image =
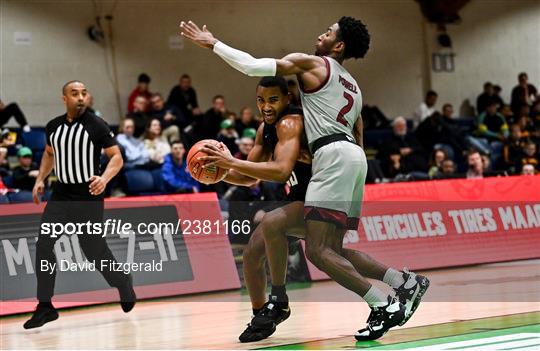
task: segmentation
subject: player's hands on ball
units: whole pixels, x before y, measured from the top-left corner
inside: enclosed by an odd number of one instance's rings
[[[40,197],[43,195],[45,186],[43,181],[36,181],[32,191],[33,201],[35,204],[39,204],[40,201]]]
[[[221,143],[219,147],[211,144],[205,144],[201,151],[205,152],[209,156],[203,156],[198,159],[206,161],[204,167],[215,165],[222,168],[229,169],[231,168],[235,160],[230,151],[225,144]]]
[[[105,189],[107,183],[102,177],[93,175],[90,179],[90,181],[89,190],[90,194],[96,196],[101,194]]]
[[[218,41],[213,35],[207,28],[206,25],[203,25],[202,30],[192,21],[184,22],[183,20],[180,24],[181,35],[191,40],[196,44],[204,48],[213,49],[214,44]]]

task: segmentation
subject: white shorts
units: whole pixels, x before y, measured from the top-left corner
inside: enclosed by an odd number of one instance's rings
[[[305,204],[305,219],[313,219],[335,223],[342,227],[357,230],[360,216],[365,182],[367,171],[367,162],[365,154],[361,147],[348,141],[338,141],[326,145],[317,150],[312,161],[312,177],[307,189]]]

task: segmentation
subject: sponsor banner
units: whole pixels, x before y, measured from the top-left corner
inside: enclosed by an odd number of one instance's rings
[[[358,231],[348,231],[344,238],[345,247],[364,252],[386,265],[398,268],[427,269],[535,258],[540,258],[540,176],[515,176],[469,180],[465,179],[374,185],[367,185]],[[308,262],[308,267],[312,280],[328,279],[327,275]]]
[[[35,306],[36,282],[35,270],[57,272],[54,301],[57,308],[118,301],[117,288],[110,288],[97,269],[106,267],[132,274],[138,299],[240,288],[240,283],[231,248],[227,235],[230,230],[242,231],[241,223],[235,223],[232,228],[222,218],[216,195],[212,193],[195,194],[106,199],[103,220],[98,223],[82,223],[80,228],[73,223],[40,223],[44,205],[25,204],[0,206],[0,278],[2,283],[0,289],[0,315],[32,311]],[[109,262],[89,262],[85,257],[81,243],[89,235],[100,235],[104,237],[118,263],[114,265]],[[52,237],[58,236],[54,248],[57,260],[55,267],[48,267],[43,263],[36,267],[35,257],[37,240],[40,227]],[[80,204],[68,202],[66,212],[80,208]],[[79,235],[59,235],[58,233],[75,233]]]

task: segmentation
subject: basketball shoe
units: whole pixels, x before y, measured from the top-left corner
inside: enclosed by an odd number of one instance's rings
[[[410,319],[418,307],[431,282],[425,276],[419,275],[409,271],[407,268],[404,268],[403,273],[404,284],[395,289],[396,295],[400,303],[406,307],[405,318],[399,325],[402,326]]]
[[[389,329],[398,325],[402,322],[405,317],[405,306],[399,302],[399,300],[395,297],[393,298],[389,296],[387,305],[379,307],[373,307],[367,321],[367,325],[366,328],[359,330],[355,335],[356,340],[361,341],[374,340],[383,336]]]

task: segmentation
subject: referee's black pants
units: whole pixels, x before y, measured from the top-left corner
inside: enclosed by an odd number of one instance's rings
[[[79,184],[68,184],[56,183],[52,195],[45,208],[40,225],[40,233],[36,246],[37,297],[39,302],[50,302],[54,293],[56,271],[42,270],[41,260],[46,260],[50,268],[56,261],[56,256],[54,250],[54,245],[60,236],[54,238],[41,232],[41,223],[88,223],[101,223],[103,219],[104,207],[103,195],[95,196],[89,194],[89,183]],[[86,233],[77,236],[81,248],[89,262],[93,262],[111,287],[120,287],[126,285],[130,276],[122,271],[112,271],[108,269],[101,270],[101,260],[116,261],[106,242],[105,238],[100,235],[94,235]],[[108,268],[112,265],[104,265]]]

